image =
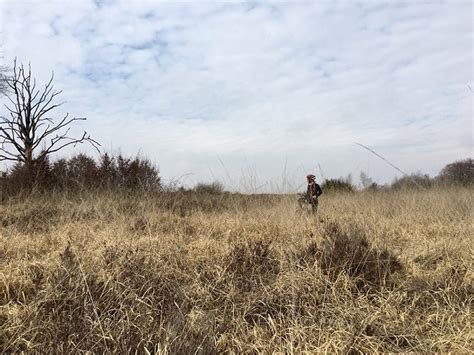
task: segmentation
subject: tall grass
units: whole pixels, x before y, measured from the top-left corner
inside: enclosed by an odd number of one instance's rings
[[[121,194],[117,193],[25,196],[4,200],[0,206],[0,352],[156,352],[160,353],[273,352],[448,352],[468,352],[473,350],[472,315],[470,309],[473,300],[472,219],[473,194],[471,190],[458,188],[446,190],[360,193],[325,195],[321,198],[319,213],[316,217],[296,214],[296,197],[187,194]]]

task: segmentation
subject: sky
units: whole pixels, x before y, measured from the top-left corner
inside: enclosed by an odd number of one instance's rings
[[[58,119],[64,112],[89,119],[76,125],[77,133],[83,128],[101,143],[103,151],[148,158],[158,166],[164,181],[190,186],[200,182],[221,181],[228,189],[248,192],[287,192],[301,190],[307,173],[314,173],[318,179],[351,175],[357,184],[361,170],[380,183],[391,182],[399,173],[386,163],[354,143],[366,145],[407,173],[421,172],[435,176],[447,163],[473,156],[473,1],[260,1],[236,2],[97,0],[44,1],[26,0],[0,0],[0,51],[2,64],[11,66],[15,57],[22,63],[31,63],[33,74],[39,82],[45,82],[54,70],[56,88],[63,91],[61,99],[67,102],[56,112]],[[82,145],[74,150],[97,156],[92,147]],[[61,155],[73,154],[70,149]]]

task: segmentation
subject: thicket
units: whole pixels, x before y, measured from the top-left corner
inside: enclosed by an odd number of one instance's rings
[[[158,169],[148,160],[140,157],[130,158],[119,154],[115,156],[105,153],[96,160],[84,154],[77,154],[68,159],[63,158],[53,162],[47,157],[36,159],[30,164],[17,163],[10,169],[2,174],[0,181],[0,187],[4,194],[14,194],[20,191],[33,189],[41,191],[89,189],[110,189],[155,191],[161,189],[161,180]]]

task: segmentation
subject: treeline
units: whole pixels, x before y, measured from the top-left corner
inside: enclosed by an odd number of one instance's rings
[[[470,158],[458,161],[446,165],[436,177],[431,177],[426,174],[419,173],[408,175],[395,179],[391,184],[383,185],[379,185],[364,173],[362,172],[360,177],[362,190],[368,191],[389,190],[418,189],[427,189],[438,186],[453,186],[474,187],[474,160]],[[351,176],[347,178],[327,179],[321,184],[322,190],[329,191],[352,192],[358,189],[352,182]]]
[[[138,190],[152,191],[161,189],[161,180],[158,169],[147,159],[139,157],[131,158],[119,154],[114,156],[106,153],[101,155],[98,160],[83,154],[75,155],[68,159],[64,158],[51,162],[47,156],[42,158],[36,159],[30,164],[17,163],[10,169],[2,173],[0,180],[0,188],[4,194],[14,194],[20,191],[35,189],[41,191],[91,189],[105,189]]]
[[[47,156],[35,159],[31,164],[17,163],[6,171],[0,173],[0,193],[11,196],[21,192],[34,190],[38,192],[59,191],[102,190],[131,191],[138,191],[155,192],[159,191],[202,194],[207,195],[220,195],[226,193],[224,185],[217,181],[209,183],[198,183],[192,188],[185,188],[172,182],[165,186],[162,181],[157,167],[146,158],[139,157],[129,158],[121,154],[113,155],[106,153],[95,159],[84,154],[77,154],[67,159],[63,158],[52,162]]]
[[[215,195],[226,193],[224,185],[220,182],[204,183],[198,183],[194,188],[188,189],[175,185],[164,186],[157,167],[147,159],[142,157],[127,158],[121,154],[115,155],[104,153],[98,159],[82,154],[78,154],[66,159],[64,158],[51,162],[47,156],[39,159],[35,159],[31,164],[18,163],[6,171],[0,174],[0,192],[4,195],[14,195],[22,191],[68,191],[91,190],[147,191],[178,191],[184,193],[192,192],[200,194]],[[469,158],[446,165],[436,178],[421,173],[404,176],[396,179],[390,184],[384,185],[379,185],[362,172],[360,178],[362,186],[358,189],[353,183],[351,178],[327,179],[320,185],[325,192],[353,192],[358,190],[369,191],[379,191],[411,189],[427,189],[437,186],[455,186],[474,187],[474,160]]]

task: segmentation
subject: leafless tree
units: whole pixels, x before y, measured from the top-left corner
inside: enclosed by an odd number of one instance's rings
[[[5,106],[8,112],[8,117],[0,116],[0,161],[16,161],[27,165],[32,163],[34,159],[47,156],[68,146],[86,142],[98,150],[99,143],[94,140],[85,131],[78,139],[69,135],[70,127],[73,122],[86,120],[86,118],[70,118],[68,114],[57,120],[53,119],[50,115],[53,110],[61,106],[64,102],[56,103],[57,97],[63,91],[55,91],[53,85],[54,73],[42,89],[37,89],[36,80],[32,77],[30,64],[27,69],[15,59],[13,69],[13,74],[7,77],[6,82],[8,89],[6,95],[10,103]]]

